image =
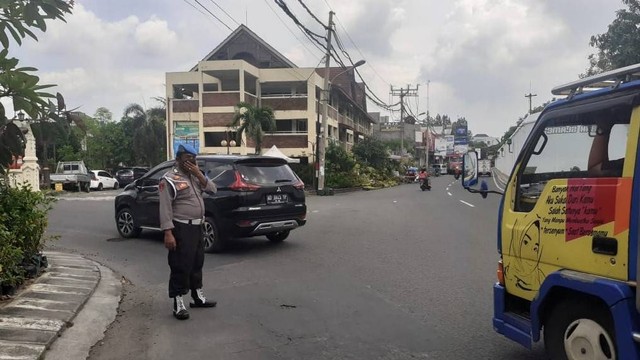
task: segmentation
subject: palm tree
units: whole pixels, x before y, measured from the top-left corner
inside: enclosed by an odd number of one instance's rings
[[[262,142],[264,132],[272,131],[276,130],[275,117],[272,109],[268,107],[258,107],[246,102],[240,102],[237,106],[238,109],[234,115],[232,122],[230,126],[237,129],[237,136],[238,142],[241,140],[242,134],[245,131],[247,136],[255,141],[255,154],[261,154]]]
[[[124,113],[125,121],[129,120],[133,137],[133,142],[132,147],[135,155],[136,161],[149,166],[153,166],[162,161],[166,149],[165,130],[165,110],[160,107],[155,107],[145,111],[143,107],[138,104],[131,104],[125,108]]]

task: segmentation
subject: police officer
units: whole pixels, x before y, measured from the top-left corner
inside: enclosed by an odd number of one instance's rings
[[[202,226],[204,219],[204,204],[202,196],[204,191],[211,192],[217,192],[215,184],[204,176],[197,165],[196,160],[197,151],[191,145],[185,144],[179,146],[176,152],[176,162],[174,167],[164,175],[159,184],[160,214],[160,220],[161,228],[164,232],[164,245],[169,250],[168,261],[171,271],[169,283],[169,297],[173,299],[173,314],[177,319],[184,320],[189,318],[189,313],[184,304],[183,296],[191,292],[192,301],[189,307],[214,307],[217,302],[207,300],[202,291],[202,269],[204,261],[204,248]]]

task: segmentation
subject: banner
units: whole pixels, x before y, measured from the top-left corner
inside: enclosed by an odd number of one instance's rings
[[[437,137],[439,138],[435,138],[435,146],[434,155],[437,156],[443,157],[447,155],[447,142],[446,138],[442,137]]]
[[[192,146],[199,151],[199,126],[198,122],[188,121],[175,121],[174,124],[173,147],[174,152],[180,144],[187,144]]]
[[[455,145],[464,145],[468,144],[467,131],[467,126],[465,125],[457,128],[456,128],[454,136],[455,136],[454,141]]]
[[[181,122],[176,121],[174,124],[174,138],[199,138],[199,126],[198,122],[185,122],[181,121]]]
[[[454,153],[454,136],[452,135],[445,135],[446,149],[446,154],[449,155],[453,155]]]

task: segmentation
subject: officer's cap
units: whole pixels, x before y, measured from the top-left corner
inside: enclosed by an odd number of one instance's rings
[[[192,146],[188,144],[180,144],[177,149],[176,152],[176,157],[180,156],[181,154],[186,153],[191,154],[195,156],[197,155],[197,150]]]

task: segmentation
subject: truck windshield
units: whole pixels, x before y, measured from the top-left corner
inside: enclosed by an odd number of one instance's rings
[[[589,170],[589,161],[598,126],[607,128],[608,143],[606,147],[608,160],[612,162],[624,158],[630,114],[630,110],[611,113],[597,113],[547,120],[544,128],[539,130],[534,137],[536,146],[527,148],[527,153],[520,169],[518,205],[518,211],[530,211],[535,205],[546,183],[551,180],[561,178],[583,178],[601,176],[621,176],[622,167],[606,175],[598,175]],[[546,145],[541,146],[545,139],[546,134]]]

